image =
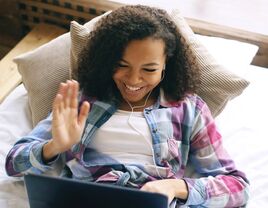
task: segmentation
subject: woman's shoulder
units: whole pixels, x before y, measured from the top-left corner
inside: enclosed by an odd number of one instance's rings
[[[186,93],[181,99],[177,100],[165,100],[164,103],[162,99],[162,105],[168,107],[178,107],[176,108],[185,107],[192,109],[196,109],[201,110],[206,103],[204,101],[200,96],[194,93]]]
[[[196,108],[201,109],[205,106],[203,105],[206,105],[205,101],[198,95],[194,93],[190,93],[186,94],[183,100],[191,105],[197,106],[196,107]]]
[[[207,117],[207,116],[211,117],[211,112],[208,106],[204,100],[198,95],[193,93],[194,94],[189,94],[191,93],[184,95],[184,98],[177,102],[184,104],[182,105],[184,106],[183,110],[185,114],[193,114],[196,116],[201,115]]]
[[[210,115],[210,112],[206,104],[202,98],[196,94],[189,93],[184,95],[185,96],[178,100],[171,100],[164,102],[166,103],[161,103],[161,107],[172,113],[174,119],[176,120],[176,118],[180,120],[181,121],[187,122],[187,126],[188,125],[194,124],[195,120],[199,117],[206,117]]]

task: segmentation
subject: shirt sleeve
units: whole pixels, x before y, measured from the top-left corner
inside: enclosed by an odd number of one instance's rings
[[[203,176],[197,179],[189,178],[183,178],[187,184],[189,193],[185,205],[200,205],[206,207],[239,207],[244,205],[247,203],[249,196],[249,183],[244,173],[236,169],[234,162],[230,157],[224,148],[222,142],[222,138],[216,127],[214,120],[206,104],[204,104],[200,109],[195,121],[193,132],[190,144],[190,159],[197,172]]]
[[[50,166],[56,162],[59,156],[55,157],[56,158],[48,163],[44,163],[42,156],[43,147],[48,141],[48,140],[52,138],[51,131],[51,125],[52,115],[50,114],[46,119],[42,121],[26,136],[19,139],[14,145],[9,152],[7,156],[5,165],[6,171],[9,176],[22,176],[26,173],[42,173],[53,168]]]

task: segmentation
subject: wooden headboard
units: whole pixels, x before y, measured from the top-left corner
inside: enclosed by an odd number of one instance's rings
[[[99,15],[104,13],[109,10],[113,10],[123,5],[122,3],[115,2],[107,0],[75,0],[77,1],[69,0],[18,0],[19,14],[23,26],[23,30],[26,34],[30,29],[41,22],[53,24],[64,28],[68,30],[69,29],[70,21],[75,20],[81,24],[82,24]],[[268,36],[263,35],[256,33],[221,25],[215,24],[200,20],[188,18],[186,20],[195,33],[206,35],[226,38],[254,44],[259,46],[259,50],[252,63],[259,66],[268,67]]]
[[[106,0],[78,0],[74,1],[70,0],[18,0],[19,14],[24,33],[28,35],[16,45],[0,62],[1,77],[0,78],[0,104],[4,99],[21,81],[21,77],[17,70],[16,64],[11,60],[16,56],[24,52],[31,50],[48,41],[69,30],[70,21],[75,20],[81,24],[82,24],[97,16],[106,12],[106,11],[113,10],[123,5],[122,4]],[[268,37],[252,33],[245,31],[214,24],[190,18],[186,18],[186,20],[195,33],[212,36],[227,38],[237,40],[254,44],[260,47],[258,53],[253,60],[253,64],[268,66]]]
[[[100,1],[94,0],[78,0],[74,1],[70,0],[19,0],[18,5],[22,23],[24,30],[29,30],[37,24],[41,22],[52,24],[63,27],[66,29],[69,29],[70,21],[75,20],[81,24],[85,23],[91,19],[104,13],[109,10],[113,10],[123,5],[122,4],[104,0]]]

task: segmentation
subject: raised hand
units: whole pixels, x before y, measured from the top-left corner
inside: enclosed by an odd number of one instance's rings
[[[81,107],[78,115],[78,101],[77,97],[78,95],[79,85],[77,81],[72,80],[72,81],[69,80],[65,83],[61,83],[60,87],[53,104],[52,119],[52,139],[44,146],[43,151],[43,159],[48,160],[58,154],[69,150],[72,146],[80,141],[88,114],[89,110],[89,102],[84,102]]]

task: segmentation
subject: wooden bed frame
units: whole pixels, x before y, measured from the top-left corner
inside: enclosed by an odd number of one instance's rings
[[[99,15],[109,10],[112,10],[121,6],[122,4],[110,1],[102,0],[103,1],[93,0],[79,0],[75,1],[69,0],[19,0],[18,5],[22,22],[22,27],[27,35],[0,61],[0,104],[4,99],[21,81],[21,77],[17,70],[16,64],[12,61],[14,57],[27,51],[29,51],[53,39],[69,30],[70,21],[75,20],[82,24]],[[268,37],[252,33],[245,31],[218,25],[190,18],[186,18],[186,20],[195,33],[212,36],[221,37],[237,40],[254,44],[259,46],[260,53],[254,58],[255,62],[261,59],[267,59],[268,43]]]
[[[66,32],[66,30],[62,28],[52,25],[41,23],[33,28],[31,32],[30,32],[11,50],[0,62],[0,104],[4,99],[17,85],[21,83],[21,76],[17,70],[17,65],[13,62],[13,58],[23,53],[34,49],[41,45],[42,45],[62,34]]]

